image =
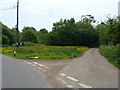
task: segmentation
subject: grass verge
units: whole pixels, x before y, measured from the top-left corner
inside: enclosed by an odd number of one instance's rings
[[[100,48],[100,53],[107,58],[110,63],[111,63],[116,67],[120,69],[120,47],[112,45],[107,46],[103,45],[101,45]]]
[[[73,58],[81,56],[87,49],[88,51],[88,48],[87,47],[77,46],[53,46],[39,45],[35,45],[33,46],[24,46],[17,48],[17,52],[15,57],[17,58],[26,59],[30,59],[32,57],[38,57],[38,59],[62,59]],[[2,49],[2,53],[6,55],[14,57],[13,52],[13,50],[16,48],[14,47],[3,47]]]

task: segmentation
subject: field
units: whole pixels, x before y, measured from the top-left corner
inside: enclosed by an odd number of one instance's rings
[[[120,69],[120,47],[116,46],[112,46],[114,45],[110,46],[100,46],[100,53],[108,59],[111,64],[112,62],[112,64]]]
[[[11,56],[17,58],[26,59],[30,59],[32,57],[38,57],[38,59],[47,59],[45,60],[50,59],[60,59],[75,58],[80,56],[87,50],[89,49],[87,47],[73,46],[48,46],[42,45],[38,44],[40,45],[28,46],[24,46],[17,48],[15,47],[2,47],[2,52],[3,54]],[[16,56],[13,55],[13,50],[16,48]]]

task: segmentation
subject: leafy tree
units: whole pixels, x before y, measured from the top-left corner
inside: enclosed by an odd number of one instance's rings
[[[45,34],[49,32],[44,28],[42,29],[40,29],[39,33]]]
[[[48,31],[44,28],[42,30],[41,28],[38,34],[38,39],[40,43],[45,43],[45,41],[48,35]]]
[[[77,29],[81,31],[88,31],[93,30],[93,26],[89,23],[85,22],[83,22],[80,21],[76,23]]]
[[[29,31],[30,30],[34,32],[38,32],[37,31],[34,27],[27,27],[29,26],[25,27],[22,29],[22,33],[26,32],[24,31]]]
[[[28,30],[24,32],[22,38],[23,43],[24,41],[28,41],[36,43],[37,42],[37,38],[34,32],[30,30]]]
[[[109,17],[108,16],[106,22],[103,23],[103,22],[96,27],[99,33],[99,38],[100,44],[104,44],[102,45],[107,44],[112,44],[113,45],[114,44],[115,45],[119,43],[120,43],[120,29],[119,31],[120,25],[120,21],[119,23],[118,18],[114,19]]]
[[[9,43],[6,44],[13,45],[11,44],[15,43],[15,39],[14,34],[11,30],[11,29],[6,26],[5,25],[1,23],[2,25],[2,35],[3,35],[7,36],[9,40],[8,39]],[[7,38],[3,36],[2,39],[5,38]]]
[[[9,40],[8,36],[4,35],[2,35],[2,44],[9,44]]]
[[[66,46],[90,46],[90,47],[97,46],[98,44],[98,37],[97,33],[94,29],[90,23],[86,22],[81,22],[81,21],[76,23],[74,19],[75,18],[73,18],[66,20],[67,19],[62,20],[62,18],[59,22],[53,23],[53,28],[51,32],[49,34],[47,38],[46,43],[48,45]]]
[[[82,15],[81,18],[81,22],[94,23],[97,21],[95,19],[94,21],[94,16],[90,15]]]

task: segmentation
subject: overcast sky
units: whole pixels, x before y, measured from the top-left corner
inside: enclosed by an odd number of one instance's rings
[[[105,18],[106,20],[106,15],[111,14],[111,16],[118,15],[118,1],[120,0],[20,0],[20,12],[19,16],[20,18],[19,26],[20,31],[24,26],[32,26],[36,28],[38,30],[42,29],[40,28],[45,28],[50,31],[52,30],[52,24],[55,22],[60,20],[61,18],[65,19],[75,18],[76,22],[79,21],[81,16],[83,15],[90,14],[96,17],[94,18],[100,21],[104,21]],[[16,5],[17,0],[0,0],[0,21],[9,27],[11,27],[9,28],[15,27],[16,23],[16,9],[7,10],[1,11],[1,9],[5,9],[10,7]]]

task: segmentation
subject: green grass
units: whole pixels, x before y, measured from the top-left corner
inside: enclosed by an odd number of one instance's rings
[[[33,46],[24,46],[17,48],[17,52],[15,57],[18,58],[25,59],[29,59],[31,57],[39,57],[39,59],[60,59],[75,58],[80,56],[87,50],[89,49],[87,47],[73,46],[51,46],[39,45],[35,45]],[[2,49],[2,53],[6,55],[8,55],[14,57],[13,55],[13,51],[15,47],[3,47]]]
[[[114,45],[108,46],[103,45],[101,46],[100,47],[100,53],[108,59],[108,61],[118,68],[120,69],[120,46],[118,49],[118,46],[112,46]]]

